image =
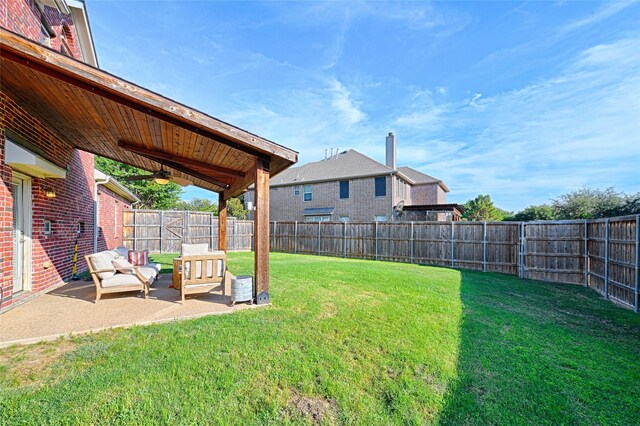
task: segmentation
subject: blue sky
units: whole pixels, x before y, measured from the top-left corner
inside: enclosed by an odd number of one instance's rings
[[[398,162],[444,180],[450,188],[448,202],[464,202],[480,193],[490,194],[498,206],[513,212],[585,186],[601,188],[612,187],[631,194],[640,191],[640,2],[373,2],[202,2],[86,1],[101,68],[300,152],[300,164],[322,159],[326,148],[355,149],[383,163],[385,134],[394,130],[398,140]],[[182,198],[210,197],[214,194],[189,186]]]

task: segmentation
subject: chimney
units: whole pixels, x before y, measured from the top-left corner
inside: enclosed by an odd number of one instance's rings
[[[388,136],[386,138],[386,165],[394,170],[398,169],[397,168],[396,159],[396,140],[395,136],[393,132],[389,132]]]

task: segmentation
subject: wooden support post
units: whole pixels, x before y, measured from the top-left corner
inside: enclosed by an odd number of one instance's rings
[[[227,251],[227,203],[224,198],[224,194],[220,193],[219,195],[218,216],[218,250]]]
[[[608,218],[605,225],[605,256],[604,263],[605,261],[604,284],[605,298],[609,300],[609,291],[608,287],[609,281],[609,223],[610,223]]]
[[[483,224],[483,272],[487,272],[487,224],[485,221]]]
[[[255,249],[254,258],[255,284],[256,300],[257,304],[266,304],[270,303],[269,294],[269,189],[269,162],[260,158],[256,158],[255,169],[255,204],[256,208],[254,218],[254,245]]]

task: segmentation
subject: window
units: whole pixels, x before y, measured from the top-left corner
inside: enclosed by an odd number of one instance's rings
[[[385,222],[387,218],[386,219],[386,215],[376,215],[374,218],[375,221],[378,222]]]
[[[81,234],[83,233],[85,228],[84,223],[85,222],[79,222],[77,225],[77,234]]]
[[[349,197],[349,181],[341,181],[339,182],[340,186],[340,199],[348,199]]]
[[[305,222],[326,222],[330,221],[330,215],[323,215],[321,216],[306,216],[305,218]]]
[[[349,222],[350,220],[351,219],[347,216],[341,216],[339,220],[341,221],[339,222]]]
[[[52,234],[52,224],[51,220],[45,220],[44,223],[44,234],[48,235],[51,234]]]
[[[312,201],[312,189],[311,185],[304,185],[304,201]]]
[[[40,30],[40,44],[44,45],[45,46],[50,47],[51,43],[50,42],[50,35],[44,24],[41,23]]]
[[[386,177],[376,177],[375,180],[375,196],[386,196]]]
[[[294,197],[296,197],[300,195],[300,186],[298,185],[294,186],[292,192]]]

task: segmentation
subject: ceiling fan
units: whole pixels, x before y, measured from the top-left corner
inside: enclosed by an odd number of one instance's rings
[[[189,180],[174,176],[170,172],[164,169],[161,165],[161,169],[146,175],[137,175],[127,176],[119,179],[126,181],[150,180],[153,179],[157,183],[161,185],[167,185],[170,181],[182,186],[188,186],[193,183]]]

